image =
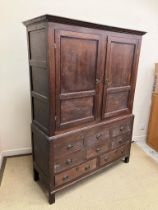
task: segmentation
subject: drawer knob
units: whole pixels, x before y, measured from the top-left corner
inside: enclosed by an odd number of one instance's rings
[[[124,129],[124,127],[122,125],[120,128],[120,131],[123,131]]]
[[[89,170],[90,169],[90,165],[89,165],[85,167],[85,171]]]
[[[96,136],[97,139],[99,139],[102,135],[103,134],[97,133]]]
[[[63,181],[67,181],[69,179],[69,175],[68,177],[67,175],[63,177]]]
[[[119,140],[118,143],[120,144],[124,141],[121,140]]]
[[[70,165],[72,163],[72,159],[67,159],[66,162],[67,165]]]
[[[72,144],[68,144],[67,147],[68,150],[74,147],[73,146]]]
[[[101,150],[101,148],[96,148],[96,152],[102,151]]]

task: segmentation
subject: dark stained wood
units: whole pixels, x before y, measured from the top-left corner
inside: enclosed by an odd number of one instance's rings
[[[108,141],[107,140],[106,144],[102,145],[96,145],[93,147],[87,149],[87,155],[86,153],[87,159],[90,158],[100,155],[103,153],[104,153],[110,150],[111,148],[110,142]]]
[[[119,115],[130,113],[131,111],[132,104],[133,100],[133,96],[132,89],[133,89],[135,85],[132,81],[132,76],[137,73],[133,70],[135,70],[135,64],[137,56],[136,51],[137,46],[139,41],[134,38],[128,38],[113,36],[108,36],[108,44],[106,61],[105,76],[105,86],[104,91],[103,104],[102,117],[104,118],[113,117]]]
[[[84,145],[83,146],[84,142],[84,137],[81,133],[80,136],[78,133],[76,134],[65,136],[60,138],[60,137],[54,141],[54,155],[56,158],[63,157],[61,156],[65,157],[65,155],[70,154],[77,151],[82,149]]]
[[[62,101],[61,104],[61,125],[65,123],[67,123],[67,124],[71,122],[72,124],[74,120],[79,120],[81,121],[86,119],[84,118],[89,118],[93,120],[94,119],[93,114],[93,97],[84,97],[86,98],[71,99]]]
[[[69,182],[77,177],[82,176],[84,174],[88,173],[90,171],[94,170],[96,167],[96,159],[92,159],[94,160],[91,160],[79,166],[75,167],[68,171],[67,171],[55,176],[55,185],[57,186],[62,185],[68,182]]]
[[[39,98],[35,97],[31,100],[33,100],[33,119],[35,123],[36,121],[38,126],[39,125],[42,129],[43,127],[48,130],[49,126],[49,110],[48,101],[39,100]]]
[[[103,125],[103,126],[96,127],[91,129],[88,129],[85,133],[85,141],[84,141],[86,146],[89,147],[96,145],[108,144],[108,143],[110,140],[110,128],[107,126]]]
[[[118,136],[114,137],[112,140],[112,149],[115,149],[126,143],[126,142],[131,140],[131,134],[129,133],[125,133],[125,134]]]
[[[57,160],[55,155],[55,162],[54,169],[55,173],[58,173],[62,171],[72,167],[85,161],[85,152],[84,150],[80,151],[81,150],[77,151],[74,151],[76,152],[67,155],[63,155],[65,156],[58,159]]]
[[[39,179],[39,175],[38,171],[34,168],[33,169],[34,181],[38,181]]]
[[[102,155],[100,157],[100,166],[107,164],[107,163],[115,160],[125,156],[126,152],[126,148],[127,146],[125,145],[123,146],[122,146],[116,150],[113,151]]]
[[[51,23],[48,23],[47,28],[47,46],[48,50],[47,54],[48,70],[49,90],[49,116],[50,114],[49,123],[49,135],[51,136],[55,134],[55,132],[56,126],[55,128],[56,120],[56,111],[55,107],[56,105],[55,101],[56,97],[56,77],[55,60],[55,56],[54,39],[55,39],[54,34],[54,28],[53,28]]]
[[[129,133],[131,134],[133,125],[133,118],[130,120],[123,120],[116,123],[112,126],[111,131],[111,136],[112,138],[118,136],[126,134],[130,134]]]
[[[146,32],[136,30],[120,28],[111,26],[107,26],[99,24],[87,22],[84,21],[71,19],[63,17],[57,16],[46,14],[47,15],[43,15],[36,18],[25,21],[22,23],[26,26],[28,26],[35,23],[44,22],[52,22],[61,23],[65,24],[79,26],[84,27],[88,28],[86,27],[97,29],[105,30],[109,31],[113,31],[123,33],[128,33],[133,34],[144,35]]]
[[[49,157],[49,152],[48,154],[49,148],[49,143],[45,137],[41,132],[36,132],[36,130],[34,130],[33,133],[32,142],[34,150],[33,153],[33,158],[35,163],[39,166],[43,173],[47,176],[49,175],[49,161],[48,163]],[[35,169],[37,168],[34,168],[34,172],[35,170],[37,174],[38,172],[39,171]]]
[[[129,161],[133,126],[133,118],[132,111],[138,64],[141,42],[141,37],[145,32],[106,26],[54,16],[46,15],[24,22],[27,27],[28,45],[29,51],[30,85],[32,108],[32,136],[33,158],[33,168],[35,181],[39,179],[44,183],[48,191],[50,204],[55,202],[55,193],[99,171],[109,165],[123,158],[125,163]]]
[[[100,82],[100,75],[98,78],[99,64],[98,65],[100,55],[98,54],[98,50],[100,37],[96,35],[66,31],[67,30],[55,30],[56,58],[56,82],[57,86],[56,93],[56,108],[57,106],[56,115],[56,125],[58,129],[79,124],[95,120],[97,118],[98,102],[99,89],[97,87]],[[92,90],[95,95],[92,95]]]
[[[45,29],[40,29],[38,30],[29,32],[29,37],[30,53],[30,58],[31,60],[35,60],[46,61],[46,55],[47,57],[46,48],[46,36]]]
[[[37,67],[32,66],[31,70],[32,84],[32,90],[37,93],[41,94],[41,95],[49,97],[48,96],[48,73],[45,69]]]

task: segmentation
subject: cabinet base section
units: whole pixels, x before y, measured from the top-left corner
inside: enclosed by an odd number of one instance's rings
[[[125,157],[124,161],[125,163],[129,163],[130,156],[126,156],[128,157]]]
[[[55,203],[55,193],[53,193],[49,192],[49,199],[48,197],[49,204],[51,204]]]
[[[38,181],[39,179],[39,175],[38,171],[34,168],[33,169],[33,175],[34,181]]]
[[[123,156],[116,160],[106,164],[107,165],[105,165],[90,172],[83,176],[79,177],[68,183],[64,185],[57,187],[52,190],[49,188],[49,184],[48,183],[44,183],[47,185],[45,185],[48,191],[48,200],[49,204],[51,204],[55,203],[55,193],[56,193],[77,183],[91,176],[96,174],[97,173],[102,172],[108,167],[119,162],[121,160],[122,160],[126,163],[128,163],[130,158],[130,156]],[[39,173],[41,172],[37,170],[39,169],[34,169],[34,180],[37,181],[40,176],[42,180],[43,178],[43,174]]]

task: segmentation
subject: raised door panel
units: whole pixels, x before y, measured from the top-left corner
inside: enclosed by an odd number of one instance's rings
[[[57,129],[78,125],[85,122],[90,122],[96,120],[98,114],[97,112],[98,108],[99,80],[99,45],[100,37],[96,35],[68,31],[60,30],[55,30],[56,54],[56,125]]]
[[[133,99],[133,93],[135,85],[135,79],[137,59],[137,46],[138,42],[136,39],[120,37],[109,36],[108,38],[107,51],[106,59],[105,76],[105,82],[103,98],[103,104],[102,117],[105,118],[113,117],[131,112],[132,103]]]

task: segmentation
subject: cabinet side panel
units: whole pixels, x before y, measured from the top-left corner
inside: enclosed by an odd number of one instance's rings
[[[32,135],[33,157],[35,165],[37,165],[43,173],[45,176],[49,176],[49,146],[49,142],[45,136],[45,135],[41,134],[43,133],[41,132],[36,129],[32,129]]]
[[[49,97],[48,77],[47,58],[47,29],[46,25],[42,24],[34,24],[36,25],[27,28],[28,32],[28,39],[29,55],[30,77],[31,85],[31,89],[32,111],[32,119],[34,124],[35,124],[48,134],[49,132],[49,105],[48,101]]]
[[[56,47],[54,43],[54,28],[53,23],[49,22],[48,23],[47,39],[48,51],[48,56],[47,54],[48,60],[48,71],[49,89],[49,105],[50,109],[49,120],[49,126],[50,124],[49,130],[49,134],[50,136],[54,135],[55,129],[55,95],[56,82],[55,81],[55,49]]]

